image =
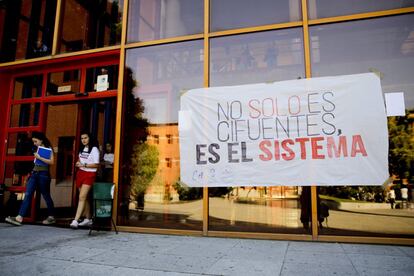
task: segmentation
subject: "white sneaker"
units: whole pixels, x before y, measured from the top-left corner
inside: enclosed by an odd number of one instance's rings
[[[92,220],[90,219],[85,218],[83,221],[78,224],[79,226],[83,227],[87,226],[85,227],[88,227],[92,225]]]
[[[77,220],[73,220],[70,225],[70,228],[75,229],[77,229],[79,225],[78,221]]]

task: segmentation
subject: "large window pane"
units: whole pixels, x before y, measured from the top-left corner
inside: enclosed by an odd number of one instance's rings
[[[414,238],[414,219],[412,198],[413,194],[412,185],[406,185],[409,184],[405,181],[397,181],[385,188],[380,186],[365,186],[353,187],[349,186],[337,187],[319,187],[320,190],[319,197],[321,204],[318,208],[321,214],[322,206],[328,206],[329,210],[329,215],[326,226],[320,230],[320,235],[361,236],[380,236],[404,238]],[[391,205],[389,194],[392,189],[395,196],[394,203],[395,204]],[[401,191],[405,188],[407,189],[405,200]]]
[[[60,37],[58,43],[58,53],[70,52],[97,48],[119,44],[120,42],[122,15],[122,9],[123,1],[109,0],[92,0],[88,1],[76,0],[62,0],[62,11],[60,27]]]
[[[20,132],[16,133],[9,133],[7,141],[7,155],[26,156],[32,156],[34,148],[30,132]]]
[[[17,100],[38,97],[40,97],[42,92],[42,84],[43,76],[41,75],[36,75],[32,76],[29,76],[16,78],[14,88],[13,99]]]
[[[383,92],[404,92],[407,111],[407,116],[389,117],[388,122],[390,147],[389,162],[389,172],[396,179],[393,184],[383,187],[320,187],[320,200],[326,202],[330,208],[329,227],[322,230],[320,234],[335,235],[358,235],[381,236],[414,237],[414,218],[412,196],[414,178],[412,169],[414,164],[412,153],[414,151],[412,121],[414,109],[414,80],[412,76],[414,69],[414,46],[412,41],[414,36],[414,15],[409,14],[382,18],[316,26],[310,27],[311,44],[312,72],[313,76],[324,76],[373,72],[380,76]],[[394,209],[391,209],[389,193],[393,189],[396,196]],[[407,198],[405,202],[401,196],[401,188],[407,188]]]
[[[14,162],[6,162],[5,165],[5,175],[4,173],[5,184],[8,186],[25,186],[31,171],[32,171],[33,165],[33,161],[18,161]]]
[[[6,0],[0,2],[0,62],[5,62],[28,58],[32,58],[50,55],[51,51],[54,28],[55,15],[56,11],[56,1],[24,0]]]
[[[209,188],[209,230],[247,232],[286,233],[310,234],[311,205],[310,202],[310,187],[304,187],[286,186],[278,187],[239,187],[217,188]]]
[[[310,27],[312,72],[313,77],[372,72],[376,72],[380,74],[383,92],[404,92],[406,109],[414,109],[414,81],[412,72],[414,71],[414,14],[404,15],[382,18],[316,26]]]
[[[312,19],[354,14],[394,9],[409,7],[414,7],[414,1],[412,0],[397,1],[383,0],[349,0],[345,1],[341,0],[308,0],[309,16]]]
[[[127,65],[125,83],[126,98],[123,121],[122,167],[120,182],[118,221],[122,224],[149,227],[202,230],[202,189],[197,189],[193,192],[189,192],[179,184],[180,163],[178,133],[178,115],[180,95],[189,89],[203,87],[203,80],[202,41],[187,42],[127,50],[126,61]]]
[[[210,86],[235,85],[263,82],[271,82],[292,79],[302,78],[305,76],[304,67],[302,30],[294,29],[272,31],[224,37],[211,39]]]
[[[11,113],[10,126],[13,127],[17,127],[34,126],[38,125],[39,121],[40,103],[28,103],[26,104],[12,105],[11,108]]]
[[[112,90],[117,89],[118,77],[118,66],[116,65],[111,65],[109,66],[103,66],[99,67],[89,68],[86,71],[86,82],[85,91],[88,92],[93,92],[97,91],[97,89],[100,91]],[[106,90],[102,90],[103,88],[97,86],[98,81],[98,77],[100,76],[104,77],[105,75],[107,76],[107,80],[105,87],[106,85]]]
[[[219,31],[228,29],[232,29],[279,23],[284,22],[291,22],[301,20],[301,8],[299,0],[258,0],[254,1],[248,0],[212,0],[210,5],[211,13],[211,23],[210,25],[211,31]]]
[[[236,85],[251,83],[287,80],[301,78],[305,76],[303,60],[302,33],[300,29],[290,29],[216,38],[211,40],[211,47],[210,82],[211,86]],[[209,188],[209,229],[221,231],[237,231],[279,233],[299,233],[304,234],[309,233],[310,209],[310,200],[309,193],[303,195],[301,187],[289,186],[282,187],[243,187]]]
[[[81,72],[78,68],[73,70],[69,70],[67,71],[48,73],[47,94],[48,96],[69,94],[72,93],[80,93],[80,76]]]
[[[154,40],[172,37],[203,33],[203,18],[204,14],[203,7],[203,0],[133,0],[129,2],[128,30],[127,35],[127,42],[133,42]]]

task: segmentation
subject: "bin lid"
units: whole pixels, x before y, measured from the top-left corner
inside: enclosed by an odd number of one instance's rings
[[[93,186],[93,199],[113,199],[114,185],[113,183],[107,182],[95,182]]]

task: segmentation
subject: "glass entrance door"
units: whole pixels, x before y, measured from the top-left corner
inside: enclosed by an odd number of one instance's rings
[[[46,131],[46,135],[50,140],[54,149],[55,155],[55,164],[50,169],[52,181],[51,182],[51,194],[57,209],[62,211],[63,208],[72,208],[72,199],[71,201],[73,178],[73,163],[75,152],[75,143],[77,131],[78,105],[79,104],[74,103],[70,104],[49,104],[47,108]]]
[[[55,204],[58,221],[63,223],[73,217],[77,203],[77,192],[74,184],[76,172],[75,166],[78,156],[78,151],[80,144],[80,133],[85,130],[96,136],[100,146],[100,150],[102,154],[105,149],[104,145],[113,141],[115,132],[116,98],[111,98],[107,99],[86,101],[81,101],[73,103],[61,103],[57,104],[53,103],[47,105],[46,134],[50,140],[54,149],[55,155],[55,163],[51,168],[51,194]],[[41,207],[45,208],[43,201]],[[102,178],[103,174],[98,174]]]

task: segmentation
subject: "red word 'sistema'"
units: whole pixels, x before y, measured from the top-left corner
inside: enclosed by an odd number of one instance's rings
[[[300,153],[300,159],[320,159],[331,158],[352,157],[356,157],[358,154],[362,156],[367,156],[367,154],[363,140],[361,135],[353,135],[350,147],[348,147],[348,143],[347,136],[343,136],[333,137],[334,136],[322,137],[302,138],[279,140],[274,140],[272,145],[272,141],[268,140],[264,140],[260,142],[259,147],[262,153],[258,157],[263,161],[269,161],[273,159],[277,161],[282,159],[287,161],[295,159],[296,155]],[[307,151],[307,144],[310,143],[310,152]],[[339,140],[336,143],[335,139]],[[273,154],[272,152],[272,148],[273,146]]]

